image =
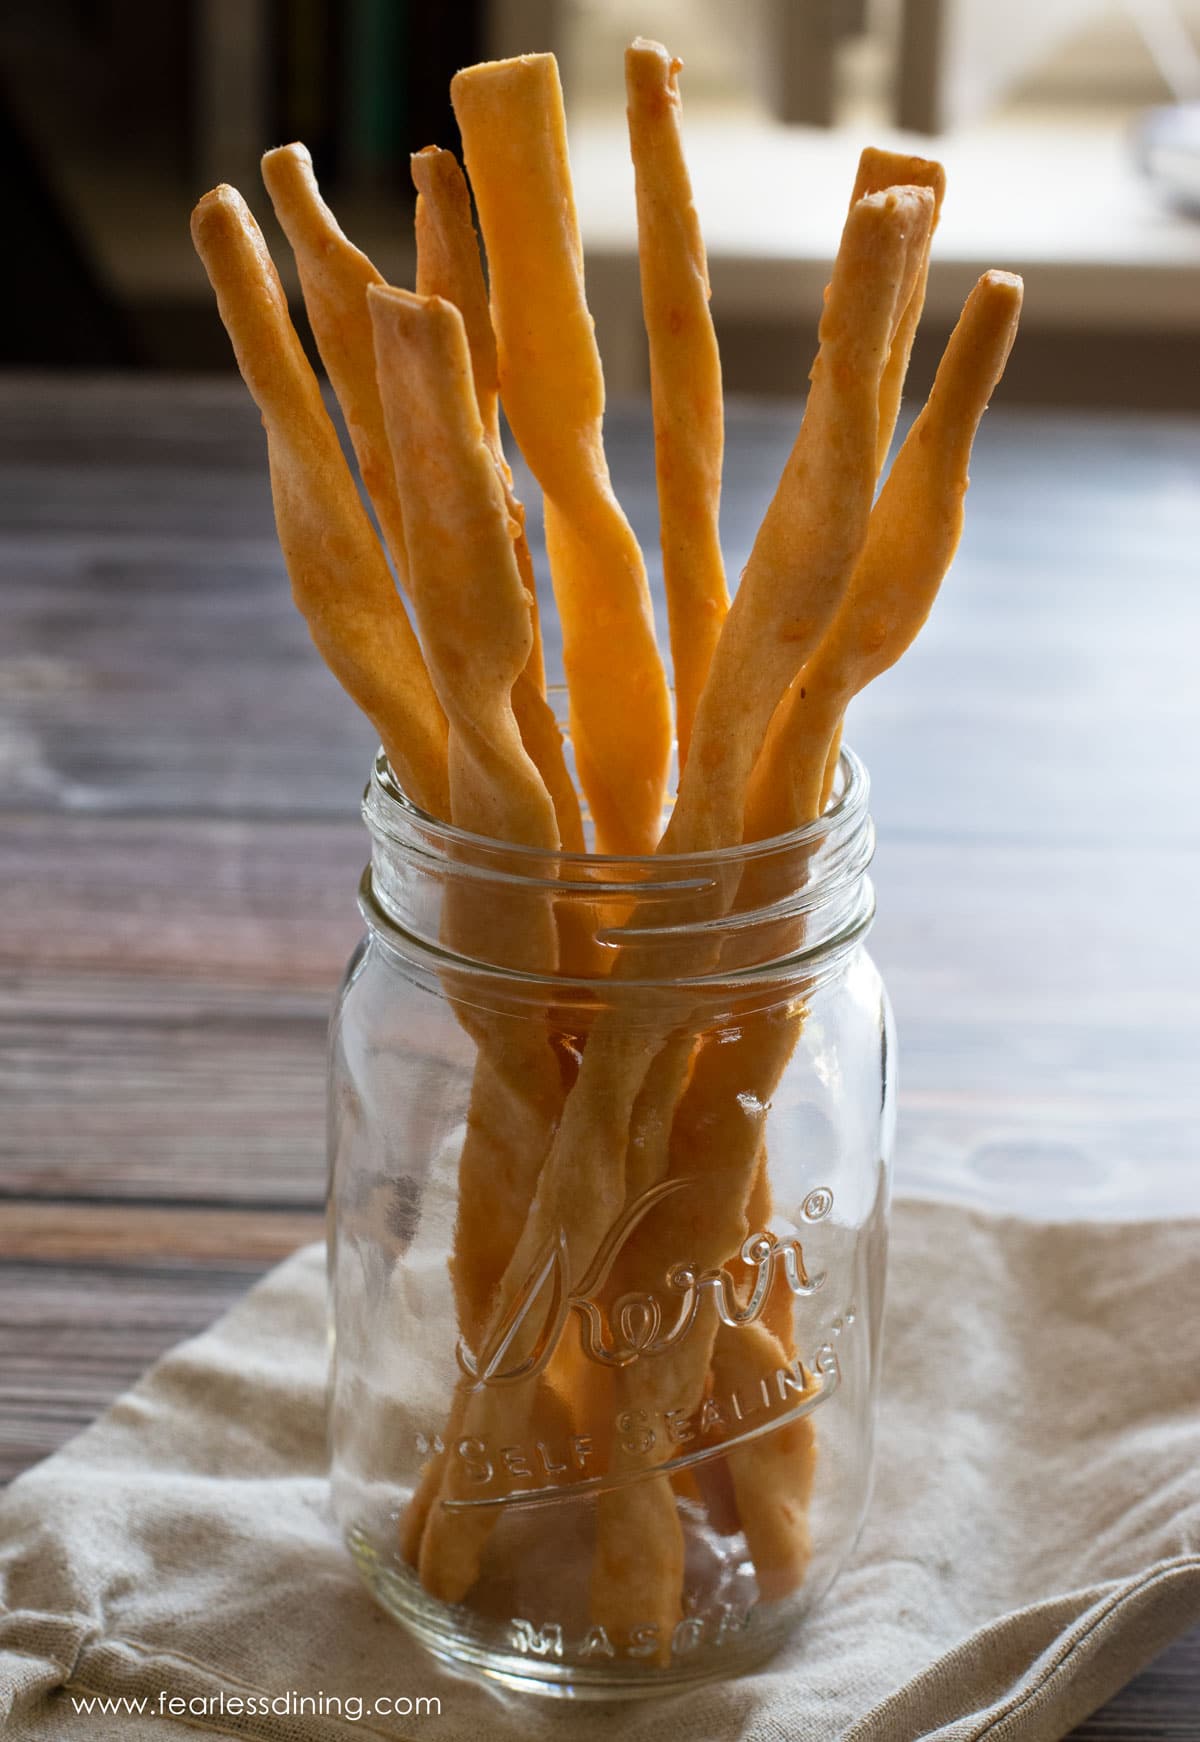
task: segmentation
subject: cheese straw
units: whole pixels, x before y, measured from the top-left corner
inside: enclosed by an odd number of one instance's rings
[[[528,597],[517,566],[504,492],[478,413],[462,316],[451,303],[378,286],[367,293],[387,426],[406,523],[413,601],[437,690],[449,722],[449,790],[452,822],[472,833],[553,852],[560,847],[557,819],[547,787],[523,746],[511,704],[512,686],[526,665],[532,634]],[[522,1021],[503,1024],[505,1065],[496,1060],[495,1024],[476,1011],[461,1017],[489,1046],[493,1072],[501,1070],[515,1088],[502,1109],[511,1115],[517,1093],[527,1113],[519,1146],[511,1122],[504,1133],[504,1165],[497,1165],[499,1137],[489,1149],[489,1166],[476,1166],[460,1186],[460,1218],[469,1203],[476,1240],[457,1254],[455,1277],[469,1302],[463,1329],[468,1336],[489,1299],[488,1256],[520,1229],[530,1191],[542,1155],[561,1095],[561,1076],[544,1025]],[[546,898],[517,899],[510,913],[494,893],[484,900],[472,893],[455,902],[444,926],[458,952],[485,959],[497,926],[503,927],[506,955],[514,970],[552,974],[558,957],[552,907]],[[537,1108],[540,1144],[529,1142],[529,1107]],[[489,1213],[475,1217],[481,1197]]]
[[[775,704],[831,617],[865,535],[874,481],[878,381],[892,331],[908,293],[911,258],[928,224],[932,200],[926,190],[906,190],[862,200],[848,219],[821,326],[821,347],[800,437],[748,564],[740,595],[727,620],[697,715],[696,747],[684,775],[667,850],[697,851],[719,842],[718,828],[739,839],[745,794],[737,790],[737,768],[749,774]],[[616,1005],[597,1019],[537,1187],[528,1222],[500,1288],[500,1301],[509,1298],[548,1239],[562,1238],[570,1275],[582,1275],[624,1200],[624,1159],[634,1102],[650,1064],[686,1011],[683,991],[678,1012],[664,1012],[664,1028],[631,1025]],[[465,1511],[433,1506],[421,1549],[421,1579],[435,1595],[458,1601],[477,1577],[479,1555],[492,1525],[487,1510]],[[463,1415],[467,1432],[498,1444],[519,1442],[533,1401],[531,1386],[469,1391]],[[747,744],[720,755],[705,711],[724,704],[725,688],[753,650],[759,657],[755,697],[739,696],[733,738],[745,733]],[[654,950],[620,954],[613,975],[655,976]],[[834,529],[821,555],[804,535],[810,526]],[[443,1476],[442,1499],[455,1500],[461,1477],[451,1465]],[[597,1577],[602,1583],[606,1564],[599,1544]],[[709,803],[725,807],[715,823]],[[636,1485],[652,1496],[658,1483]]]
[[[812,669],[826,669],[826,645],[836,670],[827,717],[836,723],[851,692],[899,656],[923,623],[958,539],[971,439],[1011,346],[1022,296],[1018,281],[995,272],[980,283],[948,348],[930,404],[909,437],[868,526],[866,546],[832,625],[798,681],[798,694]],[[674,1234],[697,1266],[736,1249],[747,1228],[745,1209],[760,1156],[764,1109],[794,1048],[803,1016],[778,1024],[760,1018],[745,1024],[736,1042],[700,1050],[672,1135],[672,1153],[689,1179],[704,1178],[708,1166],[727,1205],[724,1220],[710,1199],[697,1257],[695,1225]],[[802,1419],[729,1455],[738,1511],[765,1596],[781,1596],[804,1576],[809,1547],[804,1494],[812,1479],[812,1423]],[[659,1484],[663,1522],[653,1556],[642,1557],[635,1546],[654,1502],[640,1494],[636,1511],[626,1508],[620,1491],[603,1496],[597,1553],[596,1614],[607,1625],[628,1625],[636,1602],[646,1611],[655,1566],[663,1569],[659,1601],[647,1611],[666,1623],[671,1616],[677,1526],[668,1515],[665,1484]],[[694,1409],[705,1383],[705,1337],[694,1335],[654,1367],[632,1367],[617,1377],[617,1409]],[[795,736],[753,790],[769,799],[773,782],[790,794],[787,750],[807,774],[786,814],[762,815],[753,802],[744,835],[751,840],[773,835],[819,816],[820,788],[834,727],[814,736],[807,754]],[[754,1373],[787,1365],[787,1347],[769,1348],[770,1324],[763,1324],[755,1341],[719,1329],[714,1318],[708,1330],[716,1364],[730,1374],[743,1362],[751,1390]],[[656,1223],[656,1251],[675,1251],[671,1231]],[[647,1284],[625,1276],[621,1285],[633,1292]],[[849,650],[861,650],[857,672]]]
[[[523,582],[530,593],[534,636],[527,675],[544,696],[545,674],[534,573],[525,531],[525,511],[512,492],[512,475],[503,452],[500,427],[498,362],[476,232],[471,217],[470,198],[463,174],[452,152],[430,145],[411,158],[412,177],[418,193],[414,223],[417,252],[416,289],[419,295],[438,295],[455,304],[462,314],[470,353],[476,400],[486,439],[504,483],[510,517],[520,525],[515,548]]]
[[[501,395],[515,438],[544,491],[546,539],[560,617],[576,765],[593,816],[599,850],[621,854],[650,853],[659,837],[671,735],[669,694],[654,635],[653,614],[641,551],[612,490],[602,443],[603,378],[583,283],[583,265],[568,162],[561,89],[553,56],[537,55],[473,66],[455,76],[451,90],[488,257]]]
[[[319,191],[308,148],[294,142],[267,152],[261,160],[261,172],[277,218],[294,253],[309,321],[317,347],[342,412],[366,491],[375,510],[402,589],[407,586],[407,565],[403,521],[375,375],[375,357],[365,298],[368,287],[385,282],[375,266],[344,234]]]
[[[742,839],[747,784],[776,705],[831,623],[866,535],[875,481],[881,371],[928,243],[934,199],[926,188],[895,188],[858,200],[847,218],[820,326],[820,345],[800,433],[756,538],[733,605],[717,645],[695,720],[693,750],[662,845],[663,852],[699,852],[732,844]]]
[[[405,519],[411,591],[434,682],[449,720],[449,778],[452,821],[475,834],[554,852],[561,843],[550,793],[523,746],[510,699],[514,684],[526,670],[533,635],[529,599],[517,563],[504,486],[478,410],[464,321],[457,307],[441,299],[373,286],[368,293],[382,403]],[[516,1242],[563,1092],[558,1064],[544,1023],[493,1017],[465,1003],[455,1009],[480,1048],[461,1162],[452,1272],[460,1330],[469,1343],[477,1339],[505,1260]],[[442,931],[457,953],[486,958],[491,934],[501,927],[512,967],[552,975],[558,955],[553,910],[547,898],[516,898],[451,889]],[[414,1554],[422,1521],[420,1498],[405,1526]],[[546,1419],[545,1387],[541,1387],[538,1414]]]
[[[849,698],[898,659],[921,630],[960,537],[972,439],[1012,346],[1022,301],[1021,281],[1008,273],[988,272],[974,288],[943,356],[928,402],[908,434],[872,514],[866,544],[834,623],[797,683],[802,706],[773,722],[752,787],[746,838],[759,839],[798,827],[820,815],[822,781],[831,733]],[[671,1150],[689,1176],[711,1175],[716,1202],[708,1207],[714,1224],[725,1218],[724,1237],[748,1224],[742,1207],[758,1160],[756,1124],[741,1108],[768,1104],[802,1029],[803,1015],[774,1024],[761,1019],[747,1025],[733,1043],[702,1052],[677,1115]],[[789,1446],[791,1427],[733,1449],[729,1460],[738,1512],[764,1595],[780,1596],[802,1579],[810,1549],[803,1490],[811,1478],[811,1424],[801,1418],[797,1439]],[[720,1328],[713,1365],[729,1386],[753,1381],[758,1367],[783,1358]],[[680,1406],[703,1389],[702,1349],[690,1346],[670,1356]],[[794,935],[780,941],[781,955],[800,943]]]
[[[499,840],[557,851],[560,841],[554,809],[544,782],[523,747],[511,705],[511,689],[526,664],[532,639],[530,599],[519,572],[504,489],[478,412],[463,317],[456,306],[444,300],[377,285],[367,293],[386,430],[405,517],[410,589],[435,688],[449,723],[449,781],[452,821],[464,829]],[[555,965],[549,907],[542,937],[514,939],[523,969],[547,971]]]
[[[648,339],[661,545],[674,674],[676,729],[680,769],[686,764],[694,713],[729,604],[719,533],[719,508],[723,451],[723,404],[720,359],[709,306],[710,291],[705,251],[682,148],[678,76],[681,66],[661,44],[638,38],[625,52],[625,72],[629,134],[636,178],[639,257],[643,314]]]
[[[924,305],[927,284],[930,249],[928,240],[919,270],[893,339],[880,389],[877,473],[883,469],[894,433],[913,343]],[[902,185],[929,187],[934,201],[929,241],[938,222],[945,191],[945,172],[941,163],[916,156],[866,147],[861,154],[850,206],[866,195]]]
[[[876,469],[882,473],[894,432],[915,336],[924,307],[931,248],[927,245],[917,279],[893,339],[880,390],[880,427]],[[929,187],[935,199],[929,242],[938,223],[945,192],[945,171],[939,161],[868,147],[862,151],[850,204],[868,192],[877,192],[896,185],[919,185]],[[821,809],[825,808],[834,784],[842,736],[840,723],[829,751],[822,790]]]
[[[479,418],[504,492],[517,566],[530,603],[534,641],[529,656],[511,691],[511,704],[525,746],[541,772],[554,804],[563,849],[582,853],[585,845],[578,797],[565,760],[559,725],[545,698],[534,572],[525,531],[525,511],[515,497],[501,442],[496,351],[481,261],[465,180],[452,153],[430,146],[412,157],[412,174],[418,193],[415,218],[418,294],[439,296],[459,309],[463,319]],[[458,1210],[451,1267],[461,1332],[470,1344],[478,1336],[492,1293],[515,1242],[527,1208],[531,1182],[546,1150],[563,1091],[561,1074],[546,1073],[540,1047],[532,1077],[525,1071],[525,1044],[503,1045],[505,1037],[518,1039],[511,1024],[477,1058],[459,1166]],[[440,1478],[440,1459],[430,1458],[402,1520],[401,1552],[415,1564],[428,1508]],[[559,914],[561,966],[569,972],[586,947],[574,910]]]
[[[927,190],[915,188],[856,202],[846,223],[821,328],[821,347],[800,435],[755,543],[736,599],[715,650],[698,710],[693,748],[661,851],[702,851],[741,839],[747,781],[778,699],[829,621],[865,533],[875,479],[882,363],[887,357],[927,250],[933,200]],[[601,1624],[622,1627],[638,1611],[653,1616],[666,1637],[678,1616],[681,1533],[672,1493],[663,1480],[639,1483],[636,1501],[623,1489],[600,1497],[592,1611]],[[650,1066],[659,1133],[670,1131],[670,1114],[687,1069],[691,1045],[677,1037]],[[648,1407],[642,1392],[654,1376],[629,1370],[613,1380],[612,1411]],[[645,1560],[638,1545],[648,1530],[654,1532],[655,1554]],[[799,1426],[783,1431],[782,1450],[810,1431]],[[634,1294],[647,1283],[623,1273],[621,1288]],[[651,1183],[642,1135],[640,1185]],[[879,259],[890,250],[890,296],[879,294],[889,270]]]
[[[927,285],[930,250],[927,246],[921,269],[893,340],[880,391],[880,432],[877,452],[878,470],[883,471],[899,412],[912,348],[923,309]],[[930,240],[939,220],[945,191],[945,171],[939,162],[867,146],[862,152],[850,204],[868,192],[881,191],[893,185],[921,185],[929,187],[935,197]],[[822,789],[821,810],[825,809],[835,781],[842,734],[840,722],[829,750]]]
[[[510,521],[515,525],[514,548],[521,579],[530,600],[533,640],[529,659],[514,688],[513,705],[526,747],[538,766],[554,800],[563,849],[582,853],[585,844],[578,798],[564,759],[561,737],[553,711],[544,700],[545,680],[534,571],[525,528],[525,509],[513,492],[511,471],[504,456],[500,432],[497,357],[476,233],[471,219],[469,195],[461,169],[451,152],[430,146],[412,157],[412,174],[418,193],[415,218],[418,294],[439,296],[457,306],[462,314],[470,355],[475,394],[485,438],[501,478]]]
[[[366,303],[367,289],[385,282],[368,257],[345,237],[319,190],[306,147],[293,143],[268,152],[262,160],[262,175],[281,225],[293,249],[311,327],[347,425],[365,487],[374,507],[402,589],[408,588],[408,562],[402,512],[376,376],[374,347]],[[564,844],[583,843],[578,803],[565,763],[557,725],[542,698],[540,639],[534,616],[534,640],[526,673],[517,686],[514,703],[525,744],[554,795]],[[522,577],[536,608],[536,591],[525,545]],[[510,514],[523,526],[524,512],[510,491]],[[502,465],[497,429],[493,450]],[[496,427],[494,392],[490,423]]]
[[[435,816],[448,818],[447,725],[387,563],[353,482],[317,382],[289,318],[285,296],[262,235],[239,193],[222,185],[203,197],[192,214],[192,238],[211,282],[244,379],[265,421],[277,529],[297,604],[327,665],[375,726],[398,778],[419,804]]]
[[[904,185],[929,187],[934,201],[930,231],[908,300],[894,331],[879,388],[879,428],[876,451],[876,470],[881,472],[891,444],[915,334],[924,305],[932,233],[938,222],[945,189],[944,167],[934,160],[867,147],[861,154],[849,206],[865,195]],[[762,1321],[775,1333],[781,1354],[794,1355],[794,1306],[786,1288],[780,1285],[765,1305]],[[752,1367],[756,1351],[753,1340],[733,1338],[728,1327],[720,1326],[713,1356],[728,1373],[734,1371],[743,1357]],[[764,1143],[757,1161],[754,1225],[767,1227],[771,1211],[768,1154]],[[840,721],[827,754],[819,808],[824,811],[835,781],[841,741]],[[743,1522],[752,1554],[762,1558],[756,1523],[760,1510],[756,1506]],[[795,1534],[797,1550],[789,1576],[797,1583],[804,1572],[798,1530]],[[796,1426],[796,1434],[806,1438],[811,1455],[813,1424],[804,1418]],[[758,1454],[759,1459],[780,1455],[781,1447],[772,1447]],[[750,1369],[742,1378],[753,1387],[755,1375]],[[797,1515],[802,1522],[807,1516],[803,1507]]]
[[[430,145],[410,157],[410,169],[417,196],[414,218],[417,294],[442,296],[459,308],[466,334],[476,403],[484,437],[499,467],[506,468],[501,445],[498,357],[466,179],[452,151]]]
[[[819,814],[827,755],[842,715],[853,695],[896,661],[911,643],[927,616],[961,537],[970,452],[977,426],[1012,347],[1022,300],[1022,282],[1012,274],[994,271],[983,274],[969,297],[940,364],[929,398],[896,458],[873,513],[866,545],[839,613],[772,724],[751,787],[746,838],[766,839]]]

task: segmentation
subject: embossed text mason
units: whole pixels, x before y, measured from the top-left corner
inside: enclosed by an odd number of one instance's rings
[[[604,861],[512,848],[466,835],[415,810],[378,762],[364,804],[374,850],[360,893],[368,933],[350,964],[333,1026],[331,1076],[332,1458],[337,1515],[361,1570],[383,1602],[437,1652],[524,1687],[610,1697],[738,1670],[769,1653],[831,1582],[856,1537],[868,1490],[885,1256],[893,1093],[888,1002],[863,943],[873,911],[866,771],[844,750],[832,804],[819,821],[774,841],[699,855]],[[531,971],[520,952],[539,933],[554,940],[555,971]]]

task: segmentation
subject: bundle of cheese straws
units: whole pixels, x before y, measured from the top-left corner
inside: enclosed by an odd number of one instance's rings
[[[377,728],[396,781],[419,809],[476,835],[548,852],[583,853],[587,813],[596,851],[610,855],[702,853],[783,835],[819,817],[830,797],[847,703],[905,651],[926,618],[959,539],[972,440],[1015,336],[1023,287],[1010,273],[986,272],[969,295],[926,400],[880,486],[895,427],[945,181],[938,163],[869,149],[863,153],[824,305],[804,418],[731,604],[718,533],[724,408],[705,257],[682,149],[677,64],[659,44],[637,40],[625,58],[644,314],[649,346],[660,526],[674,678],[674,723],[641,551],[611,486],[602,440],[603,380],[584,285],[557,64],[545,54],[469,67],[451,85],[471,188],[452,153],[432,147],[416,154],[416,291],[392,288],[338,228],[300,144],[267,153],[263,179],[297,261],[307,313],[383,537],[376,535],[297,335],[264,240],[240,195],[222,185],[198,202],[192,229],[246,382],[264,418],[278,531],[297,603],[327,664]],[[536,1027],[461,1015],[478,1052],[450,1273],[464,1346],[485,1348],[547,1237],[563,1230],[573,1271],[583,1275],[619,1208],[653,1185],[668,1144],[625,1157],[633,1118],[692,1145],[691,1172],[712,1179],[705,1227],[687,1231],[715,1264],[740,1247],[762,1174],[761,1128],[720,1119],[725,1102],[765,1106],[796,1042],[803,1013],[701,1055],[670,1026],[628,1028],[615,1005],[595,1018],[571,1082]],[[668,1628],[680,1611],[684,1543],[672,1481],[662,1476],[600,1496],[591,1586],[594,1614],[609,1627],[652,1614]],[[808,1554],[804,1462],[812,1435],[764,1436],[732,1459],[733,1502],[763,1593],[780,1596],[802,1581]],[[430,1594],[457,1603],[475,1583],[495,1511],[457,1508],[454,1462],[431,1454],[402,1521],[400,1549]],[[614,1408],[693,1409],[720,1366],[727,1382],[754,1363],[786,1361],[786,1328],[766,1321],[726,1345],[716,1319],[706,1331],[615,1376]],[[500,409],[543,494],[550,575],[561,627],[577,790],[546,689],[533,564],[501,437]],[[442,1439],[515,1443],[553,1402],[545,1379],[491,1388],[462,1377]],[[553,976],[561,949],[551,903],[526,911],[506,949],[512,966]],[[662,828],[673,730],[680,760],[677,798]],[[481,917],[462,908],[446,920],[461,942]],[[498,1192],[494,1156],[510,1160]]]

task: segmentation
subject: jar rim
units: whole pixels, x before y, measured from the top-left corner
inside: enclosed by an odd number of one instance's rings
[[[382,752],[377,753],[362,809],[372,840],[372,858],[360,888],[359,905],[368,926],[426,972],[469,973],[478,984],[504,985],[506,996],[519,997],[517,988],[555,986],[556,1006],[570,985],[582,996],[629,997],[682,982],[705,996],[773,986],[802,975],[825,974],[867,930],[875,908],[867,872],[874,845],[867,770],[852,749],[841,748],[831,804],[818,819],[762,841],[685,854],[600,855],[530,847],[475,834],[429,815],[404,793]],[[495,925],[495,909],[471,948],[447,947],[442,931],[442,903],[451,888],[474,893],[474,902],[504,901],[506,914],[536,915],[547,899],[572,936],[571,958],[546,971],[523,964],[509,946],[523,937],[521,926]],[[620,949],[626,967],[614,975],[612,949]]]
[[[371,932],[429,990],[444,985],[443,975],[453,974],[457,983],[456,1002],[478,1008],[516,1010],[523,1001],[541,1013],[549,1000],[563,1017],[572,1008],[595,1009],[597,998],[612,1004],[634,1005],[648,992],[679,988],[680,982],[658,974],[617,978],[579,973],[551,974],[464,956],[408,929],[379,899],[369,865],[361,875],[358,904]],[[796,995],[796,982],[803,980],[806,996],[831,976],[865,939],[875,917],[874,892],[868,877],[860,878],[861,893],[835,930],[826,936],[769,959],[727,967],[716,965],[708,972],[686,976],[687,996],[721,998],[744,1015],[756,1008],[790,1004]],[[491,985],[503,995],[491,1003],[483,989]],[[477,996],[467,996],[466,986],[477,988]]]
[[[614,885],[626,883],[648,873],[661,889],[664,866],[676,867],[686,877],[719,870],[728,872],[853,831],[867,819],[871,782],[865,765],[851,747],[841,745],[834,799],[819,817],[783,833],[755,841],[693,852],[632,855],[578,852],[524,845],[474,833],[424,811],[401,787],[381,746],[377,751],[362,801],[362,815],[372,836],[409,845],[415,827],[426,850],[441,846],[456,857],[480,855],[493,862],[502,857],[517,875],[522,864],[530,865],[530,875],[539,883],[550,879],[561,888],[577,883],[596,893],[597,872],[607,870]]]

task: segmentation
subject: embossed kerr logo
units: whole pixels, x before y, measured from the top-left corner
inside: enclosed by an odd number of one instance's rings
[[[576,1282],[571,1276],[566,1231],[560,1230],[541,1252],[488,1342],[475,1355],[460,1339],[457,1358],[464,1372],[477,1383],[498,1387],[527,1380],[547,1367],[573,1315],[578,1319],[581,1347],[588,1357],[609,1367],[625,1367],[636,1360],[661,1354],[688,1336],[706,1296],[713,1301],[720,1321],[731,1328],[748,1324],[760,1317],[776,1276],[782,1273],[793,1296],[810,1297],[825,1285],[825,1273],[808,1274],[801,1242],[794,1236],[779,1237],[769,1232],[753,1232],[725,1265],[701,1270],[685,1259],[668,1267],[661,1292],[624,1293],[606,1310],[602,1303],[604,1288],[639,1224],[663,1201],[699,1181],[676,1179],[657,1184],[627,1207],[606,1236],[584,1276]],[[807,1224],[821,1223],[833,1209],[833,1193],[826,1187],[817,1187],[804,1199],[801,1215]],[[750,1272],[748,1293],[744,1277],[740,1286],[728,1266],[737,1256]]]

